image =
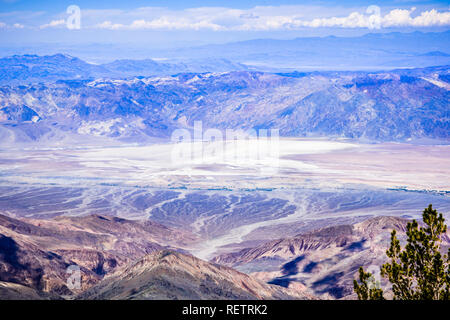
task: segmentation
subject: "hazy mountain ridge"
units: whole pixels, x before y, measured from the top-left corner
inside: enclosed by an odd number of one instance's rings
[[[100,66],[90,64],[78,58],[63,54],[57,54],[49,56],[27,55],[17,55],[6,57],[0,59],[0,83],[4,85],[23,84],[27,83],[56,81],[62,79],[85,79],[91,77],[97,77],[108,74],[108,70]]]
[[[448,50],[450,43],[449,31],[438,33],[423,33],[418,31],[410,33],[401,33],[397,32],[385,33],[370,33],[356,37],[338,37],[334,36],[320,37],[302,37],[289,40],[259,39],[223,44],[202,46],[183,50],[183,54],[189,56],[202,57],[210,55],[217,57],[222,57],[245,64],[262,71],[270,71],[286,69],[306,71],[325,70],[380,70],[384,69],[424,67],[449,64]],[[173,55],[182,53],[174,51]],[[443,54],[436,54],[437,50]]]
[[[193,59],[180,62],[159,62],[151,59],[135,60],[123,59],[108,63],[99,65],[86,62],[76,57],[59,53],[52,55],[45,56],[31,55],[17,55],[0,58],[0,85],[25,85],[31,83],[50,83],[59,80],[81,80],[101,78],[125,79],[127,78],[141,76],[169,75],[186,72],[218,72],[238,70],[245,70],[249,69],[243,64],[235,63],[223,58],[215,58]]]
[[[44,46],[38,45],[16,48],[0,48],[1,55],[5,56],[15,52],[25,52],[42,55],[51,55],[62,52],[67,52],[86,61],[94,61],[103,68],[107,68],[107,64],[117,64],[117,60],[128,60],[128,68],[120,67],[122,71],[114,76],[121,78],[130,72],[137,72],[132,76],[147,75],[140,73],[145,70],[153,75],[160,74],[186,72],[203,72],[243,70],[247,69],[271,72],[328,70],[384,70],[396,68],[413,68],[450,64],[449,39],[449,31],[439,32],[415,32],[410,33],[390,32],[378,32],[352,37],[338,36],[316,37],[303,37],[292,39],[256,39],[243,41],[195,46],[191,44],[176,49],[172,48],[161,49],[152,47],[147,44],[122,46],[110,44],[74,45],[59,45],[54,43]],[[90,74],[86,71],[85,78]],[[153,63],[149,58],[154,57]]]

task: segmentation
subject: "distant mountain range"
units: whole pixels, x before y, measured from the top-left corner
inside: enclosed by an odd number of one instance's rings
[[[397,68],[415,68],[450,64],[450,31],[445,32],[373,33],[355,37],[304,37],[287,40],[271,39],[259,39],[228,43],[186,47],[175,49],[157,49],[147,44],[124,46],[105,44],[62,46],[54,44],[39,45],[18,48],[0,47],[0,56],[11,55],[12,52],[30,53],[50,56],[60,52],[69,53],[86,61],[94,61],[98,67],[90,66],[82,73],[77,72],[77,63],[73,62],[75,74],[83,78],[97,75],[120,77],[132,75],[138,76],[174,74],[184,72],[199,72],[232,71],[249,69],[254,71],[285,72],[295,70],[304,71],[387,70]],[[0,62],[0,69],[6,70],[5,60]],[[21,63],[17,56],[13,60],[18,58],[16,67]],[[41,73],[37,76],[45,78],[45,74]],[[71,64],[62,67],[67,69]],[[65,79],[69,79],[70,72]]]
[[[406,33],[395,32],[391,33],[371,33],[357,37],[305,37],[288,40],[261,39],[216,45],[208,45],[171,52],[164,56],[173,57],[191,57],[202,58],[214,56],[224,58],[242,63],[261,71],[276,71],[280,69],[293,69],[302,71],[347,70],[384,70],[396,68],[414,68],[450,64],[449,50],[450,46],[450,31],[438,33],[424,33],[420,32]]]
[[[171,76],[145,77],[135,77],[125,80],[98,78],[90,80],[58,80],[53,82],[0,86],[0,144],[5,145],[34,142],[45,143],[67,139],[70,144],[75,136],[80,141],[97,137],[130,142],[145,142],[152,138],[169,138],[175,128],[192,129],[194,121],[202,120],[204,128],[243,129],[278,128],[282,136],[299,137],[319,136],[352,138],[373,141],[402,141],[425,138],[448,141],[450,137],[449,91],[450,87],[449,66],[414,69],[402,69],[378,72],[305,72],[269,73],[249,71],[210,73],[184,73]],[[56,61],[66,61],[65,66],[81,74],[103,72],[104,68],[134,72],[135,62],[118,62],[103,66],[87,65],[80,60],[62,55],[49,57],[22,56],[14,59],[34,62],[26,67],[29,72],[59,78],[63,73],[52,69]],[[17,78],[24,77],[22,72],[17,72]],[[149,68],[154,64],[148,62]]]
[[[25,84],[39,82],[52,82],[58,80],[67,80],[86,79],[105,78],[124,79],[137,76],[167,75],[190,72],[219,72],[237,70],[248,70],[246,66],[223,59],[207,59],[189,60],[183,63],[178,63],[158,62],[150,59],[140,60],[117,60],[113,62],[101,65],[91,64],[84,61],[78,58],[63,54],[57,54],[49,56],[27,55],[16,55],[0,59],[0,85],[12,85]]]

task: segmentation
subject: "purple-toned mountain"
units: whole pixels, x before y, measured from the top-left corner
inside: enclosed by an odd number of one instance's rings
[[[296,291],[273,285],[268,284],[252,278],[247,275],[227,267],[209,263],[193,256],[167,250],[150,254],[107,277],[100,283],[87,290],[77,297],[81,299],[114,299],[124,300],[135,299],[142,300],[165,299],[192,299],[196,300],[203,299],[223,299],[228,300],[247,299],[314,299],[313,295],[309,294],[306,288]]]
[[[53,83],[0,88],[0,136],[2,145],[39,141],[49,143],[66,139],[69,143],[77,137],[78,141],[101,137],[121,141],[145,142],[155,137],[168,139],[175,128],[191,128],[195,120],[202,120],[204,128],[241,129],[278,128],[282,136],[300,137],[313,136],[344,137],[376,141],[404,141],[409,139],[428,138],[448,141],[450,137],[450,124],[448,111],[449,91],[449,67],[434,67],[430,68],[371,73],[358,72],[300,73],[275,74],[243,71],[226,73],[182,74],[174,76],[125,80],[70,80]]]
[[[228,267],[212,264],[181,252],[186,248],[197,242],[197,238],[186,232],[167,228],[157,223],[146,220],[131,220],[95,215],[79,217],[60,217],[49,220],[17,219],[0,215],[0,299],[59,299],[79,294],[78,299],[310,299],[314,298],[305,287],[292,290],[265,283]],[[81,288],[71,289],[66,285],[70,275],[66,268],[75,265],[80,268]]]
[[[213,262],[229,266],[265,281],[285,287],[290,288],[300,285],[308,287],[317,295],[323,298],[327,297],[348,299],[355,298],[353,291],[353,281],[357,276],[359,267],[363,266],[373,272],[377,270],[388,259],[385,253],[389,246],[390,240],[390,234],[393,229],[397,230],[399,239],[405,241],[405,235],[407,219],[384,216],[372,218],[355,224],[333,226],[298,235],[294,237],[270,241],[264,244],[244,249],[236,252],[220,255],[212,259]],[[442,251],[446,252],[450,244],[450,235],[448,231],[442,240]]]
[[[82,290],[86,289],[99,281],[107,274],[111,273],[119,267],[131,262],[147,254],[167,248],[175,248],[180,251],[182,247],[198,240],[194,236],[186,232],[167,228],[157,223],[146,220],[136,221],[97,215],[93,215],[81,217],[61,217],[50,220],[18,219],[0,215],[0,281],[11,282],[32,288],[45,295],[47,293],[63,295],[69,295],[73,293],[66,285],[68,275],[66,271],[70,265],[77,265],[81,268],[82,282]]]

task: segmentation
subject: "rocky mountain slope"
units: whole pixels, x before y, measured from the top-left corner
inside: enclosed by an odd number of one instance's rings
[[[104,275],[112,272],[117,268],[133,261],[149,253],[161,250],[165,248],[181,248],[187,244],[196,241],[195,237],[187,233],[167,228],[157,223],[146,221],[134,221],[103,216],[63,217],[50,220],[16,219],[0,215],[0,281],[17,283],[39,291],[62,295],[69,295],[73,292],[66,287],[68,275],[66,271],[70,265],[77,265],[81,268],[82,282],[82,290],[86,289],[102,279]]]
[[[357,277],[358,268],[362,266],[373,271],[379,270],[379,266],[388,261],[385,254],[390,242],[390,232],[394,229],[398,231],[399,239],[404,242],[407,220],[393,217],[376,217],[351,225],[340,225],[321,229],[289,238],[272,241],[236,252],[218,256],[212,259],[213,262],[229,266],[270,283],[279,285],[287,288],[301,284],[311,289],[317,295],[322,297],[343,298],[354,298],[353,287],[353,279]],[[443,251],[450,246],[449,232],[443,239]]]
[[[379,266],[387,260],[385,253],[389,245],[391,230],[397,229],[400,241],[405,241],[406,219],[386,216],[371,218],[352,224],[340,224],[303,233],[293,237],[269,241],[237,251],[220,255],[207,262],[186,253],[197,244],[198,240],[188,233],[147,221],[133,221],[96,215],[81,217],[62,217],[44,220],[0,216],[0,298],[5,299],[15,298],[26,299],[57,299],[66,298],[91,299],[317,299],[355,299],[352,282],[357,276],[358,267],[363,266],[371,272],[379,271]],[[69,289],[67,267],[78,265],[81,273],[81,289]],[[450,246],[450,230],[442,239],[442,250],[446,251]]]
[[[134,221],[97,215],[78,217],[60,217],[49,220],[17,219],[0,215],[0,298],[5,299],[59,299],[81,293],[79,299],[274,299],[308,299],[313,297],[305,287],[297,287],[294,292],[275,285],[269,285],[230,268],[212,264],[181,252],[183,247],[187,247],[198,240],[188,233],[167,228],[157,223],[141,220]],[[71,288],[66,284],[70,275],[67,271],[68,266],[76,266],[80,268],[81,288]]]
[[[46,293],[38,291],[29,287],[24,286],[16,283],[0,281],[0,300],[38,300],[61,299],[57,295],[53,295]]]
[[[304,288],[304,292],[288,290],[278,286],[266,284],[230,268],[212,264],[194,257],[177,252],[165,250],[148,255],[111,276],[105,278],[102,282],[82,293],[78,299],[140,299],[215,299],[225,299],[229,300],[240,299],[305,299],[312,298]]]
[[[0,141],[3,146],[37,142],[49,144],[65,140],[72,143],[75,136],[84,141],[100,138],[132,142],[145,142],[152,137],[169,138],[175,128],[191,129],[195,121],[202,121],[204,130],[208,128],[229,129],[279,129],[281,136],[301,137],[312,136],[342,137],[380,141],[404,141],[410,139],[426,138],[448,140],[450,131],[449,111],[448,107],[450,83],[448,66],[372,73],[360,72],[296,73],[275,74],[243,71],[223,73],[183,74],[168,77],[136,78],[129,80],[70,80],[47,84],[32,84],[24,86],[0,87]]]

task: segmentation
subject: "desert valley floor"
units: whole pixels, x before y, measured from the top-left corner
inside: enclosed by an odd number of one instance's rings
[[[403,219],[420,218],[421,211],[430,203],[449,219],[450,207],[450,147],[445,145],[407,144],[394,143],[362,144],[344,140],[306,139],[289,139],[281,138],[279,142],[279,160],[275,163],[270,158],[239,161],[194,156],[191,160],[180,163],[171,163],[172,144],[130,145],[101,148],[94,147],[52,148],[10,148],[0,150],[0,215],[14,219],[21,219],[35,225],[64,221],[63,215],[74,218],[86,216],[115,217],[138,221],[148,220],[177,231],[183,240],[171,241],[170,245],[201,259],[229,266],[267,282],[287,287],[306,286],[314,289],[314,294],[340,298],[351,295],[351,280],[359,264],[380,262],[390,234],[382,230],[402,225]],[[369,245],[364,233],[376,227],[380,229]],[[343,226],[351,226],[350,234]],[[328,230],[324,235],[319,230]]]

